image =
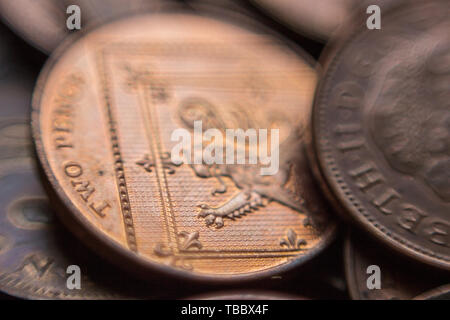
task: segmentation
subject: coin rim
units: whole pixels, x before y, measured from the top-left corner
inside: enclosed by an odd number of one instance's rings
[[[447,300],[445,299],[436,299],[436,296],[438,296],[443,293],[449,293],[450,291],[450,284],[446,284],[425,292],[413,298],[413,300],[428,300],[432,299],[439,300]]]
[[[309,298],[302,296],[289,293],[265,289],[259,290],[243,289],[245,290],[229,290],[215,291],[193,295],[183,298],[183,300],[247,300],[251,301],[262,300],[310,300]]]
[[[274,9],[273,5],[267,3],[267,0],[262,1],[260,0],[248,0],[256,9],[260,11],[265,15],[269,16],[270,18],[294,31],[295,33],[309,37],[316,41],[321,43],[325,43],[333,36],[334,32],[322,32],[316,30],[318,29],[307,25],[307,23],[301,22],[299,17],[295,19],[292,17],[286,18],[284,13],[278,9]],[[308,1],[314,1],[312,0],[305,0]],[[293,21],[297,20],[297,22]]]
[[[344,272],[347,285],[348,292],[352,300],[363,300],[362,297],[361,292],[357,289],[358,287],[356,279],[356,274],[354,254],[355,250],[352,244],[350,231],[346,233],[348,234],[345,236],[343,252]]]

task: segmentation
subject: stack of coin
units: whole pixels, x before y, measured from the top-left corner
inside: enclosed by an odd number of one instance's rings
[[[450,260],[450,110],[449,106],[450,62],[450,6],[447,0],[417,0],[412,6],[406,1],[374,1],[381,9],[381,29],[370,30],[367,25],[369,1],[239,1],[235,0],[137,1],[0,1],[0,14],[7,26],[49,57],[42,66],[33,59],[29,70],[3,70],[21,44],[0,42],[0,71],[0,188],[5,190],[0,197],[0,291],[14,297],[34,299],[347,299],[448,299]],[[81,30],[68,30],[69,5],[81,11]],[[311,56],[328,40],[318,62]],[[432,276],[416,276],[427,269]],[[14,64],[25,65],[19,58]]]

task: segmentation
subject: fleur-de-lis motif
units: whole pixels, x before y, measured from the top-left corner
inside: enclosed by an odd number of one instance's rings
[[[186,259],[175,254],[173,249],[168,247],[162,243],[158,243],[154,248],[154,252],[157,256],[167,258],[169,259],[169,264],[173,266],[188,270],[192,270],[192,266]],[[197,231],[189,233],[190,232],[182,231],[177,234],[184,239],[180,247],[181,250],[188,250],[196,247],[199,251],[203,246],[199,240],[199,232]]]
[[[123,68],[123,69],[126,73],[126,85],[131,89],[136,90],[139,85],[150,85],[154,75],[153,74],[149,66],[144,66],[142,65],[138,67],[134,68],[130,65],[124,63]]]
[[[167,258],[169,259],[168,263],[172,266],[187,270],[192,270],[193,268],[191,264],[187,262],[184,258],[174,255],[174,253],[172,249],[171,248],[167,248],[164,244],[160,243],[156,244],[154,248],[154,252],[157,256]]]
[[[160,78],[153,68],[148,65],[142,65],[135,67],[125,64],[122,69],[126,72],[126,87],[132,90],[137,90],[138,86],[142,86],[149,89],[151,93],[152,100],[155,102],[166,102],[169,97],[166,81]]]
[[[152,172],[152,169],[155,165],[154,161],[151,159],[150,159],[148,154],[145,154],[142,159],[142,160],[137,161],[136,164],[143,167],[147,172]]]
[[[174,166],[177,167],[181,165],[182,164],[175,164],[171,161],[171,157],[169,152],[163,152],[161,155],[161,159],[163,168],[166,169],[168,174],[174,174],[175,172]]]
[[[283,238],[280,242],[280,246],[285,246],[289,249],[298,249],[302,246],[306,245],[307,241],[303,239],[297,237],[297,233],[292,229],[288,229],[287,233],[286,238]]]
[[[179,233],[179,236],[184,238],[184,240],[182,244],[181,245],[181,249],[183,250],[187,250],[192,248],[196,248],[200,250],[203,247],[201,243],[198,239],[199,239],[199,232],[197,231],[191,233],[185,232],[187,231],[183,231]]]
[[[168,152],[165,152],[161,154],[161,161],[163,169],[166,169],[168,174],[174,174],[175,172],[174,166],[180,166],[171,162],[170,155]],[[152,158],[151,160],[148,154],[145,154],[142,159],[136,162],[137,165],[141,166],[148,172],[152,172],[154,167],[155,167],[155,162]]]

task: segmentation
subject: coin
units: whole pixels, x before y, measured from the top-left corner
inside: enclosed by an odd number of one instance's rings
[[[415,296],[415,300],[450,300],[450,285],[445,285],[424,293],[416,297]]]
[[[275,1],[265,0],[250,0],[256,7],[260,8],[279,22],[289,27],[293,30],[301,34],[305,34],[315,39],[323,42],[329,40],[332,36],[338,32],[340,26],[344,24],[350,20],[354,14],[358,14],[364,17],[368,18],[367,9],[370,5],[377,5],[383,11],[391,5],[392,0],[323,0],[319,1],[303,0],[279,0]]]
[[[449,281],[449,277],[445,273],[427,270],[421,265],[415,264],[401,256],[396,255],[390,250],[356,233],[352,233],[352,236],[348,235],[345,242],[344,253],[345,270],[349,293],[352,299],[361,300],[408,300],[413,298],[422,292],[427,291]],[[381,289],[369,289],[366,282],[372,273],[367,271],[369,266],[376,266],[380,268]]]
[[[31,96],[33,85],[29,78],[25,75],[18,75],[14,76],[9,76],[8,80],[0,78],[0,151],[0,160],[30,155],[32,142],[29,127],[30,118],[29,116],[31,100]]]
[[[297,31],[307,33],[317,38],[324,40],[328,39],[335,30],[339,26],[345,21],[355,0],[323,0],[319,1],[303,0],[279,0],[275,1],[265,0],[251,0],[253,3],[292,28]]]
[[[209,293],[190,297],[185,300],[249,300],[247,301],[256,300],[307,300],[306,298],[299,296],[277,292],[260,290],[256,291],[245,291],[242,290],[238,291],[228,291]]]
[[[151,292],[145,292],[137,282],[126,278],[118,271],[111,272],[111,268],[88,251],[75,240],[56,220],[48,199],[41,185],[33,159],[23,157],[15,159],[4,160],[0,162],[0,184],[3,190],[0,196],[0,291],[16,297],[31,299],[118,299],[152,297]],[[81,273],[80,277],[81,289],[69,289],[67,285],[68,277],[67,268],[72,265],[80,266]]]
[[[121,15],[141,12],[147,10],[157,10],[160,3],[153,0],[134,0],[130,1],[110,0],[95,1],[93,0],[73,0],[69,1],[51,0],[20,0],[14,1],[0,0],[0,14],[4,20],[26,40],[43,52],[48,53],[52,52],[63,39],[69,35],[71,31],[66,27],[66,21],[70,15],[65,12],[70,5],[76,5],[80,7],[82,28],[86,25],[94,24],[98,24]]]
[[[306,161],[302,152],[302,130],[310,115],[311,102],[317,78],[315,70],[301,56],[273,37],[252,31],[260,28],[253,22],[222,14],[222,20],[181,13],[165,13],[129,18],[99,28],[58,54],[58,58],[47,65],[40,78],[34,96],[33,130],[39,156],[51,184],[69,212],[61,216],[69,227],[96,248],[97,252],[143,276],[150,274],[149,270],[196,279],[205,279],[221,281],[256,278],[282,272],[301,264],[319,253],[333,238],[335,225],[328,217],[318,194],[311,195],[307,170],[294,175],[295,170],[305,166]],[[202,121],[204,127],[223,132],[227,129],[279,128],[280,162],[278,173],[261,177],[260,166],[236,165],[176,164],[172,162],[171,151],[175,144],[170,138],[176,128],[190,132],[195,121]]]
[[[450,4],[446,1],[419,1],[412,6],[402,4],[383,13],[383,29],[373,32],[365,27],[365,20],[357,24],[340,39],[340,44],[328,49],[326,67],[321,85],[317,91],[313,115],[313,133],[317,156],[322,174],[333,191],[352,217],[367,230],[399,251],[421,261],[446,269],[450,269],[450,187],[449,104],[450,64],[449,55],[450,38],[448,33]]]

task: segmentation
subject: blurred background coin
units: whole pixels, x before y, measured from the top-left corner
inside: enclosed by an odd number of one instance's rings
[[[103,0],[99,1],[91,0],[18,0],[14,1],[4,0],[0,0],[0,15],[6,23],[12,27],[18,34],[31,44],[46,53],[51,53],[64,38],[72,32],[66,27],[66,21],[69,16],[66,12],[68,6],[73,5],[79,5],[81,12],[81,19],[83,28],[88,25],[97,25],[111,19],[124,15],[143,12],[149,10],[154,11],[158,10],[161,2],[154,0]]]
[[[0,196],[0,291],[15,297],[30,299],[129,299],[162,297],[171,291],[161,292],[128,278],[120,271],[102,261],[83,246],[56,220],[53,209],[42,187],[33,159],[24,157],[15,159],[4,160],[0,161],[0,183],[2,187],[2,192]],[[68,277],[73,273],[67,273],[67,268],[71,265],[78,265],[81,271],[80,278],[81,289],[68,289],[67,284]]]
[[[315,70],[305,58],[286,47],[282,41],[251,30],[259,30],[255,23],[222,14],[220,20],[188,14],[167,14],[135,16],[106,25],[86,35],[48,63],[39,80],[34,97],[34,134],[40,159],[53,188],[69,212],[61,216],[69,227],[102,254],[144,276],[155,270],[192,279],[207,279],[220,281],[256,278],[280,273],[299,265],[317,255],[333,238],[335,225],[328,216],[329,211],[319,194],[313,194],[304,166],[306,162],[302,148],[303,134],[310,115],[311,102],[317,79]],[[201,120],[203,129],[215,128],[224,133],[226,129],[243,129],[258,128],[279,129],[280,155],[279,169],[275,175],[261,176],[259,165],[239,165],[173,164],[170,153],[175,144],[170,135],[177,129],[184,129],[191,134],[195,120]]]
[[[32,142],[29,128],[30,118],[29,114],[30,110],[31,95],[33,86],[32,78],[22,73],[0,77],[0,161],[6,159],[15,158],[23,156],[30,156]]]
[[[186,300],[248,300],[307,300],[306,298],[287,294],[278,292],[266,291],[247,291],[233,291],[217,292],[199,295],[186,298]]]
[[[250,0],[250,2],[263,10],[280,22],[286,24],[296,31],[301,33],[305,33],[313,37],[324,41],[328,39],[331,35],[348,17],[350,12],[355,4],[355,0],[321,0],[317,1],[307,0]]]
[[[317,1],[307,0],[279,0],[275,1],[267,0],[247,0],[264,13],[271,17],[278,22],[287,26],[296,32],[305,35],[322,42],[326,42],[331,38],[333,34],[339,34],[339,28],[344,24],[349,22],[356,13],[363,17],[368,17],[366,11],[369,5],[378,5],[382,11],[392,5],[396,1],[388,0],[321,0]]]
[[[441,286],[437,288],[424,293],[416,297],[415,300],[450,300],[450,286],[448,283],[447,285]]]
[[[396,255],[395,252],[368,239],[357,232],[352,232],[345,241],[344,254],[345,271],[349,293],[352,299],[361,300],[408,300],[413,298],[422,292],[427,291],[449,281],[449,276],[443,272],[437,272],[416,263],[404,257]],[[367,272],[369,266],[377,266],[380,268],[381,284],[381,289],[369,289],[366,282],[373,272]]]
[[[450,110],[449,106],[450,68],[449,50],[450,46],[450,2],[435,0],[430,1],[418,1],[411,5],[407,2],[399,2],[396,7],[383,12],[383,28],[374,32],[366,28],[364,16],[343,36],[335,46],[327,50],[323,78],[316,95],[313,119],[313,136],[320,168],[331,189],[359,225],[399,251],[423,262],[450,270],[450,144]]]

